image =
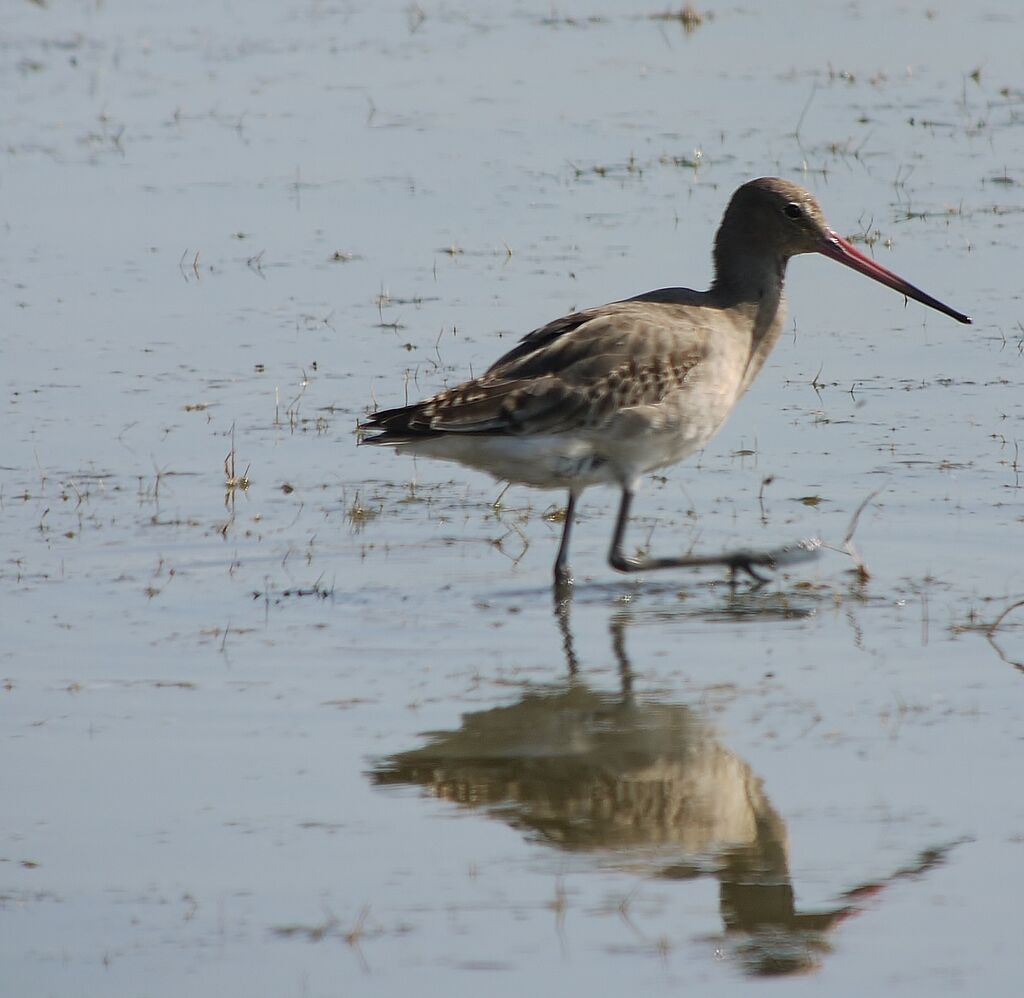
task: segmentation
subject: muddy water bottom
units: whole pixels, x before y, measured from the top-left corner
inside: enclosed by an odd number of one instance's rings
[[[9,13],[0,66],[7,92],[0,269],[4,442],[0,459],[0,800],[0,952],[10,993],[109,995],[612,991],[747,993],[752,987],[822,994],[1017,992],[1017,880],[1024,821],[1017,788],[1024,675],[1019,447],[1023,375],[1014,226],[1022,208],[1018,12],[787,4],[773,14],[713,9],[695,20],[611,3],[601,10],[302,4],[232,8],[22,4]],[[522,333],[568,310],[668,285],[706,283],[711,235],[730,191],[761,174],[791,175],[818,194],[832,223],[894,269],[977,318],[967,330],[820,261],[795,260],[788,279],[793,324],[729,425],[701,456],[643,484],[629,542],[663,553],[822,538],[823,556],[751,589],[712,572],[621,578],[605,562],[617,497],[604,489],[585,493],[574,535],[575,592],[569,607],[554,604],[549,584],[565,496],[502,487],[463,470],[355,447],[357,418],[479,372]]]

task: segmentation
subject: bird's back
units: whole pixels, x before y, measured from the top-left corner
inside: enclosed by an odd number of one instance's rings
[[[530,333],[482,375],[413,405],[377,412],[364,423],[366,430],[380,431],[365,442],[385,444],[482,468],[501,478],[560,487],[585,471],[596,480],[616,481],[678,461],[704,444],[720,425],[739,393],[750,346],[740,324],[709,301],[707,294],[686,289],[661,289],[635,298],[567,315]],[[524,469],[518,459],[510,466],[509,454],[520,454],[543,467]]]

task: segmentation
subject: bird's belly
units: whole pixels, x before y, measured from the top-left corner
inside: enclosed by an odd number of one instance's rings
[[[628,485],[645,473],[677,463],[703,447],[717,429],[725,415],[707,414],[700,420],[681,420],[678,414],[658,405],[623,411],[598,430],[576,434],[516,435],[451,434],[398,445],[397,451],[457,463],[488,473],[497,479],[540,488],[581,490],[596,484]]]
[[[515,436],[511,435],[447,434],[442,436],[401,444],[396,449],[400,452],[453,462],[485,472],[500,480],[542,488],[579,490],[595,484],[620,483],[624,480],[612,454],[604,453],[595,440],[563,434]]]

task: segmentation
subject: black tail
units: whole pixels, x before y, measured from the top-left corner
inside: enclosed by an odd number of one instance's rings
[[[443,435],[438,431],[431,429],[422,402],[405,406],[374,412],[359,424],[359,430],[376,435],[362,437],[359,444],[394,444]]]

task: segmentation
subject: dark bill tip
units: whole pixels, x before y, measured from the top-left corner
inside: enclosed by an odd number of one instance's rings
[[[826,234],[819,248],[820,253],[899,292],[908,298],[913,299],[951,317],[961,323],[970,325],[973,321],[971,317],[954,309],[918,288],[885,267],[853,246],[850,242],[831,230],[826,230]]]

